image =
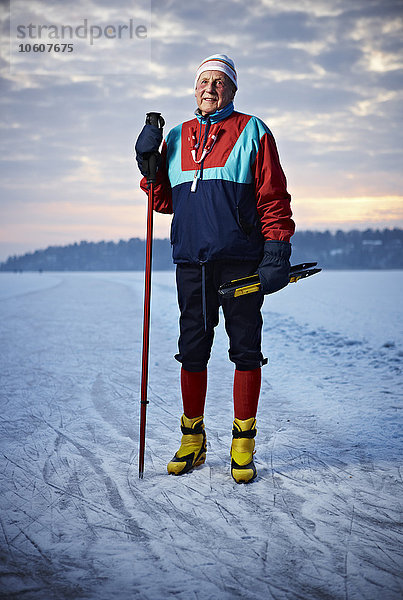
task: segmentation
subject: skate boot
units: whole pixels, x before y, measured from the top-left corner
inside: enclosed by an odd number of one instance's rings
[[[180,448],[176,453],[172,460],[168,463],[167,468],[169,474],[180,475],[187,473],[193,468],[205,463],[206,453],[206,437],[203,420],[203,416],[190,419],[183,415],[181,419],[181,426],[182,436]]]
[[[256,477],[257,473],[253,458],[255,443],[254,437],[256,436],[256,421],[253,417],[246,420],[234,419],[232,432],[233,438],[231,448],[231,475],[237,483],[247,483],[251,481]]]

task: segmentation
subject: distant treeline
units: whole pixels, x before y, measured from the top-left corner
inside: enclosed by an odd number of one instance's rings
[[[292,262],[297,263],[316,259],[322,268],[333,269],[403,269],[403,229],[393,229],[375,230],[369,229],[364,231],[352,230],[347,232],[339,231],[335,233],[306,231],[296,232],[292,239]]]
[[[333,269],[403,269],[403,229],[381,230],[322,232],[308,231],[296,232],[292,239],[292,264],[316,260],[322,268]],[[0,265],[0,271],[86,271],[143,270],[145,261],[145,242],[136,237],[127,241],[111,242],[82,242],[64,246],[53,246],[20,256],[13,256]],[[155,239],[153,245],[153,269],[158,270],[168,270],[173,268],[170,242],[166,239]]]

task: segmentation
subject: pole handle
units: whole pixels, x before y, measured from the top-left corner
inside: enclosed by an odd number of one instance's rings
[[[158,165],[159,153],[157,152],[152,154],[148,158],[148,172],[147,181],[148,185],[156,182],[156,174]],[[162,130],[165,124],[165,121],[160,112],[150,112],[146,114],[146,123],[157,127]]]
[[[149,124],[157,127],[161,129],[165,126],[165,121],[160,112],[150,112],[146,114],[146,124]]]

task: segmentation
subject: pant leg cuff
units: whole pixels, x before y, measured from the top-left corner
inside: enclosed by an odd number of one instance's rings
[[[263,357],[261,361],[249,362],[247,363],[243,362],[241,363],[234,361],[235,363],[236,369],[240,371],[245,371],[254,370],[268,364],[268,359]]]
[[[178,362],[182,364],[182,366],[186,371],[193,372],[199,372],[204,371],[207,367],[207,362],[189,362],[185,360],[183,360],[180,354],[176,354],[174,357]]]

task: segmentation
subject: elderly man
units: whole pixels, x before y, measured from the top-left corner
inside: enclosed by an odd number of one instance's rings
[[[263,294],[274,293],[288,284],[291,247],[289,240],[295,229],[291,218],[290,199],[273,136],[265,124],[258,118],[234,111],[233,101],[237,90],[237,74],[233,61],[225,55],[218,54],[206,58],[198,68],[195,79],[196,117],[172,129],[163,144],[155,189],[154,210],[173,214],[171,237],[176,274],[180,320],[179,352],[175,357],[181,364],[181,388],[184,414],[181,419],[181,446],[167,466],[170,474],[183,475],[206,460],[206,437],[203,418],[207,384],[207,368],[221,304],[229,341],[229,358],[235,365],[233,390],[234,416],[231,450],[231,474],[237,483],[253,481],[257,474],[253,459],[256,430],[256,418],[261,382],[261,366],[267,362],[261,352],[261,339]],[[257,271],[261,282],[261,291],[234,299],[221,299],[217,289],[222,283],[249,275]],[[158,151],[161,141],[160,129],[146,124],[136,143],[137,160],[143,175],[147,175],[144,158]],[[147,186],[145,177],[140,185],[146,192]]]

